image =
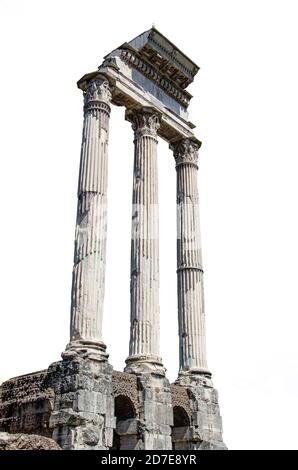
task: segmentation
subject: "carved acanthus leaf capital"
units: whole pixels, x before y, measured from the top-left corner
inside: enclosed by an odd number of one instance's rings
[[[112,96],[109,83],[106,79],[98,78],[89,81],[87,85],[86,91],[84,93],[84,103],[86,107],[89,103],[98,102],[102,102],[109,105],[111,100]]]
[[[150,136],[156,138],[157,136],[157,132],[160,126],[160,115],[155,111],[148,108],[143,108],[142,110],[134,111],[127,111],[126,115],[126,119],[130,121],[135,134],[135,139],[145,136]]]
[[[174,147],[174,157],[176,162],[176,166],[183,164],[192,164],[197,166],[198,162],[198,156],[199,144],[192,140],[187,138],[178,142]]]

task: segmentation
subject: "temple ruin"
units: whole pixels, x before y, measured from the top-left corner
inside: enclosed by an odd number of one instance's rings
[[[153,27],[131,41],[123,44],[106,56],[97,70],[83,76],[77,83],[84,96],[84,118],[78,188],[78,197],[73,275],[71,299],[70,338],[60,361],[52,364],[46,370],[10,379],[2,384],[0,390],[0,432],[33,434],[52,438],[63,449],[121,449],[182,450],[225,449],[222,437],[222,426],[217,393],[213,386],[206,356],[205,315],[197,182],[199,141],[194,134],[194,126],[188,119],[188,107],[192,96],[186,90],[200,68],[158,31]],[[132,200],[130,345],[124,372],[113,371],[102,335],[104,304],[106,257],[106,227],[109,124],[112,105],[125,106],[125,119],[131,123],[134,142],[134,159]],[[177,274],[179,357],[180,364],[175,383],[169,384],[159,348],[159,284],[158,163],[158,138],[168,141],[176,170],[177,192]]]

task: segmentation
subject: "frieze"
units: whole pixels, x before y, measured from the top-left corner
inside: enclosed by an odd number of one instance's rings
[[[124,49],[121,53],[121,57],[124,61],[132,66],[138,70],[144,75],[157,84],[161,88],[165,91],[185,108],[187,108],[192,97],[189,93],[183,90],[179,90],[174,84],[157,70],[153,66],[142,59],[135,53],[133,51]]]

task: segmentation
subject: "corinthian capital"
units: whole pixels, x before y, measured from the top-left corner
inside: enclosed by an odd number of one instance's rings
[[[84,93],[84,103],[86,107],[90,103],[98,102],[102,102],[109,105],[111,100],[112,95],[111,94],[109,82],[106,80],[101,78],[97,78],[89,81],[87,85],[86,91]]]
[[[150,136],[157,139],[157,132],[160,126],[160,116],[157,112],[150,108],[144,108],[140,110],[130,110],[126,112],[126,119],[130,121],[135,134],[135,139],[145,136]]]
[[[198,160],[198,152],[200,145],[196,142],[190,139],[183,139],[177,143],[174,147],[174,157],[176,162],[176,166],[183,164],[192,164],[197,166]]]

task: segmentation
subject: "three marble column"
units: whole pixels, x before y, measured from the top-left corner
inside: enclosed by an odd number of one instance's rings
[[[108,141],[111,93],[110,85],[103,76],[89,81],[84,96],[84,120],[78,190],[78,201],[72,291],[70,340],[65,353],[82,352],[95,354],[103,360],[107,360],[106,347],[102,338],[102,333],[106,248],[106,217],[107,199]],[[157,371],[164,374],[159,348],[159,244],[158,201],[157,138],[161,117],[152,107],[126,111],[126,119],[131,122],[134,132],[134,156],[131,258],[131,318],[129,355],[125,371],[136,373]],[[198,204],[197,177],[198,143],[190,139],[182,139],[172,146],[176,163],[177,177],[177,258],[180,373],[208,373],[206,358],[203,278],[201,258]]]

